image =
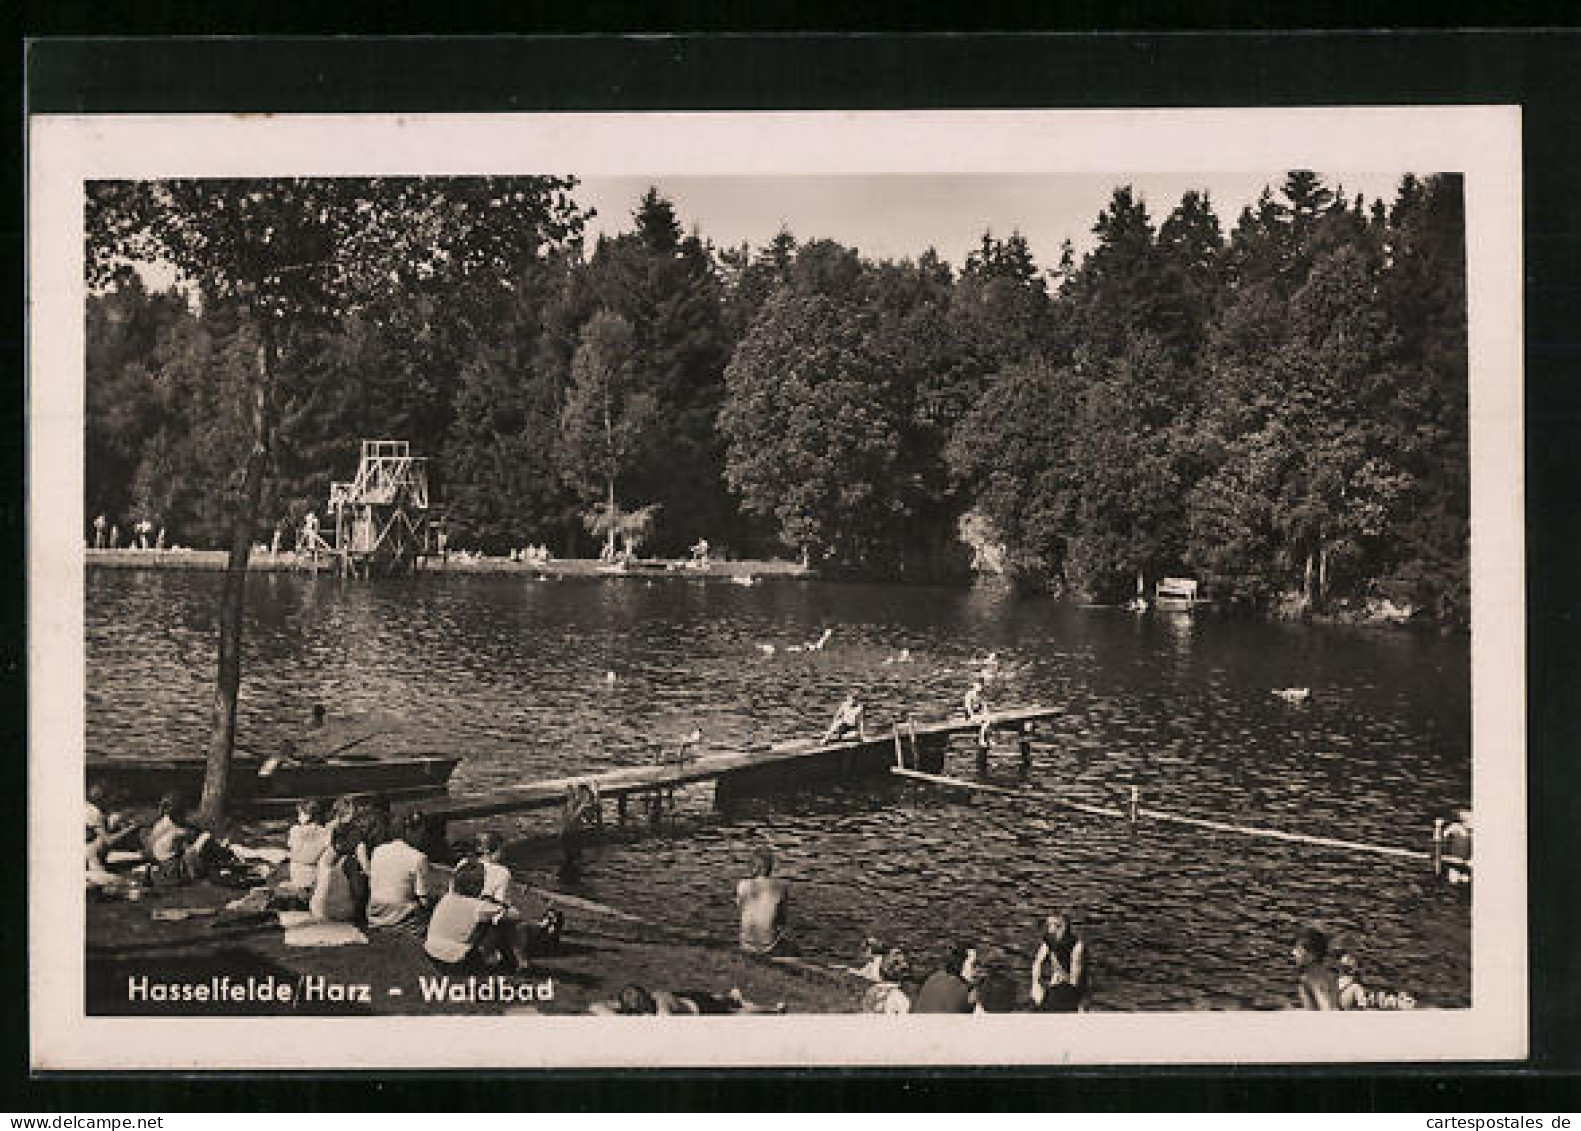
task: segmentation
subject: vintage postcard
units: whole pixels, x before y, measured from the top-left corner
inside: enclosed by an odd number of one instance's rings
[[[1519,110],[1472,106],[1213,110],[306,116],[33,116],[29,126],[30,1013],[35,1070],[1184,1064],[1520,1060],[1527,1042]],[[86,880],[78,888],[71,815],[85,810]]]

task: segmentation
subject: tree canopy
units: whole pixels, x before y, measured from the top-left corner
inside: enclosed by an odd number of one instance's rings
[[[983,232],[957,271],[927,248],[911,260],[875,261],[834,240],[783,229],[759,246],[716,247],[655,187],[634,201],[627,227],[586,248],[570,178],[440,178],[102,183],[89,191],[88,508],[123,522],[147,516],[184,544],[225,544],[260,411],[269,423],[255,536],[324,504],[330,480],[348,474],[363,436],[402,437],[433,458],[435,487],[456,542],[496,552],[542,540],[564,555],[587,550],[590,506],[645,516],[644,546],[675,555],[700,537],[735,555],[805,554],[828,567],[885,577],[962,577],[989,560],[1018,583],[1113,601],[1167,573],[1190,572],[1226,601],[1293,610],[1390,602],[1445,621],[1465,618],[1468,499],[1464,205],[1458,176],[1403,177],[1393,201],[1363,201],[1313,170],[1281,175],[1226,228],[1203,191],[1154,202],[1121,183],[1094,219],[1087,248],[1041,266],[1024,235]],[[152,264],[181,277],[184,290],[151,291]]]

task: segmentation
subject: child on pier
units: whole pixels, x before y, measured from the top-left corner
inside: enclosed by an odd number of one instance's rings
[[[235,856],[211,832],[201,831],[189,823],[185,806],[175,794],[166,794],[160,800],[158,820],[142,835],[143,856],[148,863],[144,875],[148,883],[158,886],[177,886],[210,876],[236,866]]]

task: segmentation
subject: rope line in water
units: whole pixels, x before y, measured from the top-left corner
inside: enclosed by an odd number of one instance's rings
[[[1193,817],[1151,808],[1137,807],[1137,816],[1210,830],[1414,860],[1432,861],[1434,855],[1429,851],[1400,848]],[[951,787],[1028,800],[1047,801],[1064,808],[1100,816],[1125,818],[1129,815],[1126,811],[1074,801],[1041,791],[1021,790],[892,766],[891,772],[898,776]]]

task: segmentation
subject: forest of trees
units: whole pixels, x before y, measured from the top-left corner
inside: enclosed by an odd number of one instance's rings
[[[1458,176],[1403,177],[1392,202],[1350,199],[1315,173],[1294,171],[1224,228],[1205,194],[1188,193],[1160,218],[1127,186],[1118,187],[1095,221],[1091,250],[1040,266],[1022,236],[987,234],[957,271],[930,250],[909,261],[872,261],[850,246],[782,231],[762,247],[719,247],[682,226],[670,201],[650,189],[621,234],[588,244],[572,178],[456,178],[102,183],[90,187],[86,508],[129,527],[146,516],[184,546],[228,545],[240,491],[260,490],[255,538],[326,505],[330,480],[350,477],[362,438],[406,439],[424,456],[454,544],[494,552],[544,541],[562,556],[587,556],[621,516],[650,515],[646,553],[677,555],[700,536],[738,556],[801,556],[835,573],[926,580],[966,577],[988,563],[1019,585],[1115,601],[1166,574],[1196,575],[1219,600],[1256,609],[1361,611],[1384,600],[1443,623],[1466,620],[1469,488],[1463,190]],[[141,262],[181,273],[179,289],[151,291]],[[249,456],[265,465],[259,484],[248,480]]]

